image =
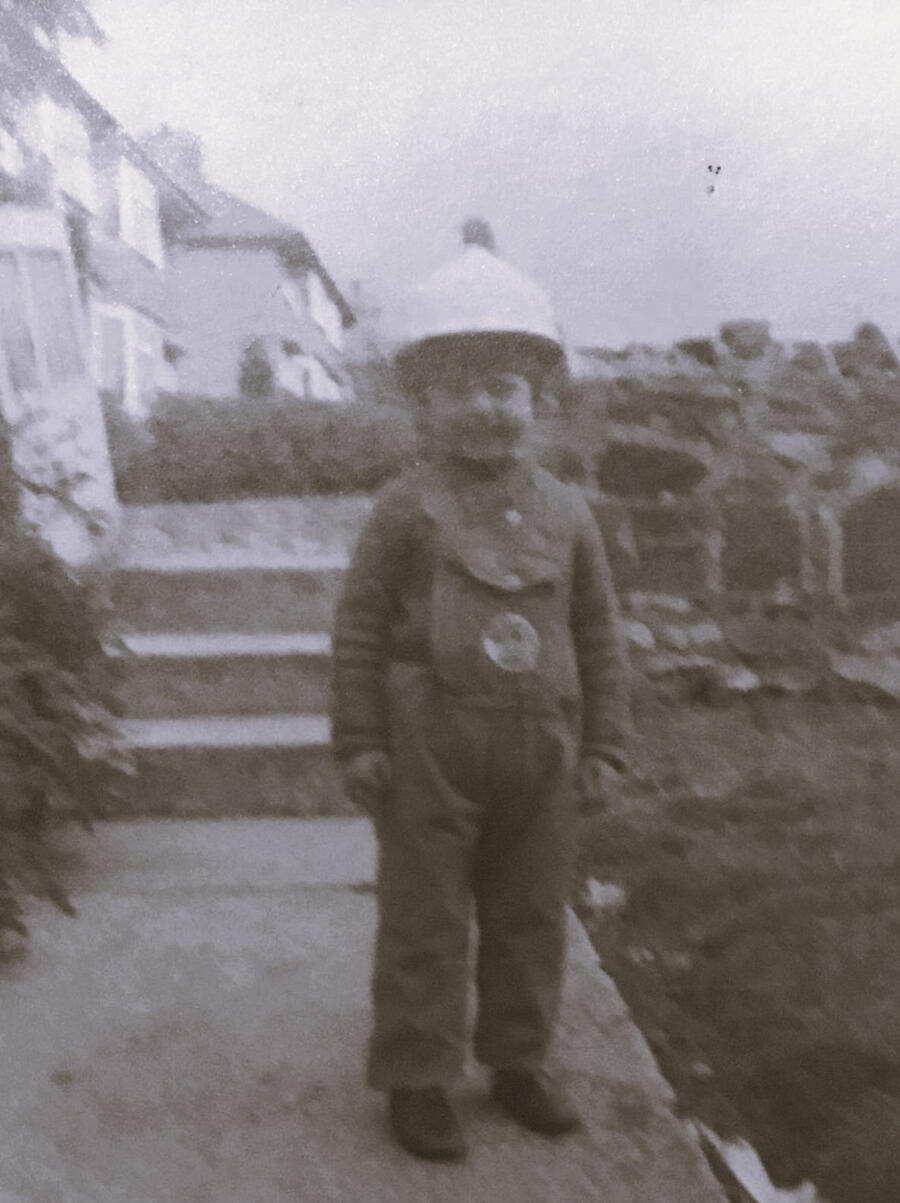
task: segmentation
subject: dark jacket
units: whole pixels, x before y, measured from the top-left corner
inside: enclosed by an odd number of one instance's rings
[[[479,481],[433,466],[411,470],[382,490],[357,546],[337,608],[333,640],[332,739],[339,760],[363,750],[388,749],[387,667],[393,660],[427,665],[450,692],[473,703],[511,708],[566,705],[581,715],[582,753],[622,761],[628,725],[627,671],[617,599],[599,531],[581,492],[531,465],[521,465],[508,481]],[[503,671],[503,654],[484,634],[511,620],[533,634],[540,652],[527,671]]]

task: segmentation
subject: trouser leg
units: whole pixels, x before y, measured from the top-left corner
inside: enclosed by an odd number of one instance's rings
[[[377,898],[379,915],[372,983],[373,1027],[368,1056],[368,1082],[375,1089],[450,1083],[462,1072],[465,1055],[468,984],[472,857],[477,827],[477,809],[446,781],[430,748],[431,701],[427,688],[413,677],[391,692],[394,791],[378,825],[379,855]]]
[[[480,936],[477,973],[479,1008],[474,1050],[479,1061],[490,1066],[536,1070],[543,1063],[552,1040],[560,1002],[566,955],[566,915],[575,867],[577,833],[574,776],[578,744],[568,723],[561,717],[519,718],[509,715],[503,736],[495,740],[492,764],[492,798],[484,816],[475,877],[475,895]]]

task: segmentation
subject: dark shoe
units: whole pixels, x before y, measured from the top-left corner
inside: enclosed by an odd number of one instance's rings
[[[580,1117],[565,1097],[542,1076],[531,1072],[518,1070],[497,1070],[494,1077],[492,1095],[493,1101],[515,1120],[530,1131],[547,1136],[555,1136],[574,1132],[581,1127]]]
[[[465,1139],[455,1112],[444,1090],[436,1085],[431,1087],[396,1089],[389,1093],[389,1114],[392,1131],[399,1144],[409,1152],[421,1158],[437,1161],[458,1161],[464,1158],[467,1151]]]

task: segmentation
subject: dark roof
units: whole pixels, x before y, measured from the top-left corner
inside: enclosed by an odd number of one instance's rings
[[[321,278],[329,295],[338,308],[345,327],[355,324],[355,315],[309,242],[301,231],[236,196],[216,187],[207,185],[197,191],[197,200],[206,216],[185,224],[177,232],[173,241],[185,247],[235,247],[242,245],[267,246],[275,250],[292,266],[304,266],[314,269]]]
[[[204,208],[209,215],[197,235],[205,241],[220,239],[236,240],[269,241],[293,240],[308,245],[303,235],[268,213],[239,198],[218,189],[210,189],[209,195],[204,196]]]

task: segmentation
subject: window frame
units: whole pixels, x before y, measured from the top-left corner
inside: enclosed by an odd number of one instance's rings
[[[102,396],[111,396],[118,405],[124,405],[128,383],[127,324],[125,316],[115,308],[93,302],[91,310],[92,330],[93,373],[98,391]],[[111,382],[106,372],[110,365],[106,358],[109,347],[106,340],[107,328],[116,328],[116,344],[119,355],[118,363],[114,365],[117,369],[117,379]]]
[[[31,397],[52,395],[54,390],[74,382],[93,379],[85,326],[85,315],[77,300],[78,286],[67,245],[41,238],[25,241],[7,240],[0,225],[0,250],[11,256],[19,278],[22,305],[25,321],[32,344],[37,378],[34,388],[19,389],[14,387],[4,351],[0,347],[0,383],[4,397],[8,397],[14,406],[21,407]],[[30,256],[53,254],[59,259],[71,323],[71,336],[77,362],[71,375],[61,380],[54,379],[50,369],[44,328],[35,296],[29,265]]]
[[[42,390],[50,390],[92,375],[82,331],[79,327],[80,317],[80,306],[74,299],[78,294],[69,266],[69,257],[61,251],[50,247],[28,247],[17,250],[23,261],[23,294],[28,322],[33,337],[35,333],[43,336],[34,341]],[[28,268],[29,257],[44,257],[55,256],[59,264],[61,281],[65,291],[72,344],[77,360],[73,372],[67,376],[55,378],[48,353],[49,348],[40,308],[37,303],[31,274]],[[73,285],[77,291],[73,295]]]
[[[160,390],[160,376],[167,361],[163,351],[166,341],[166,332],[162,324],[137,309],[119,302],[94,300],[90,309],[93,365],[93,373],[98,390],[103,391],[104,380],[97,361],[102,354],[102,323],[112,321],[120,324],[122,335],[122,394],[118,402],[126,413],[134,417],[145,417],[152,407],[153,401]],[[142,389],[142,362],[152,361],[155,367],[153,375],[155,383],[149,396]]]

